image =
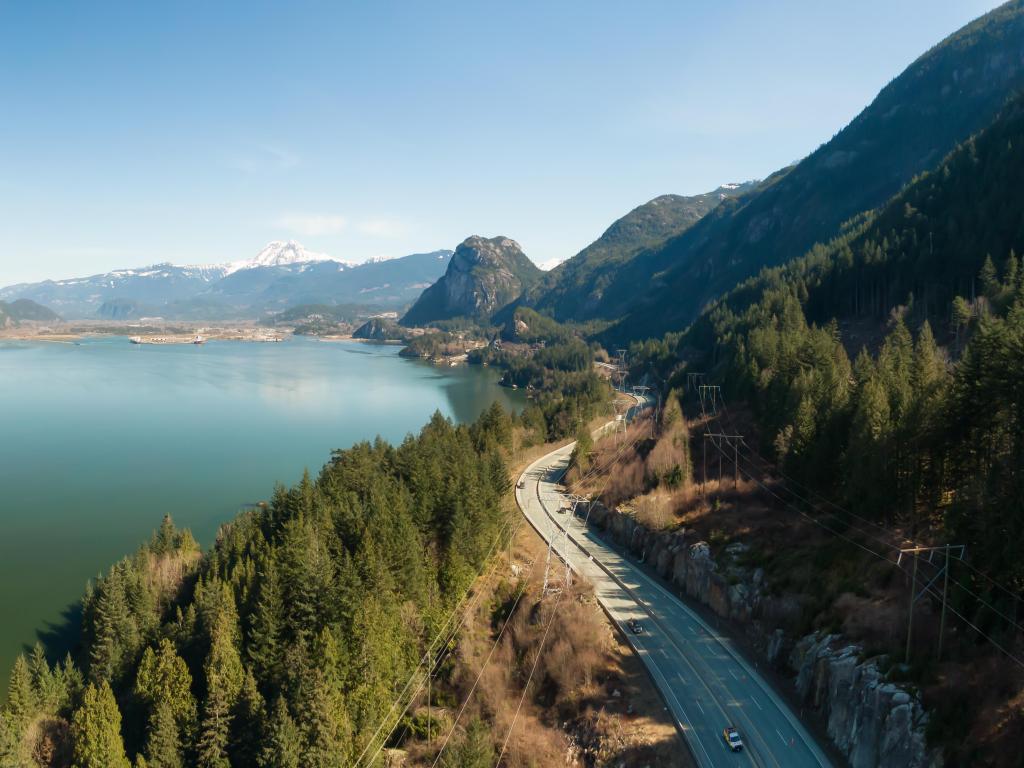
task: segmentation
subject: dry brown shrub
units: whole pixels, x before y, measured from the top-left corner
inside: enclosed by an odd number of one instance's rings
[[[643,493],[645,489],[645,472],[643,461],[634,454],[629,461],[624,461],[615,467],[614,471],[606,476],[606,483],[601,498],[607,506],[614,507],[626,500]]]
[[[72,754],[70,728],[69,723],[62,718],[47,716],[40,716],[29,725],[23,738],[23,747],[31,756],[34,765],[44,768],[67,768],[71,763]]]
[[[635,511],[637,521],[649,529],[654,530],[664,530],[674,525],[676,519],[673,509],[673,500],[668,494],[656,492],[642,496],[632,501],[632,505]]]

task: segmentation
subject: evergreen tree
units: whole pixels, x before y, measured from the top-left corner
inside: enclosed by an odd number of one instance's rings
[[[56,714],[61,702],[64,697],[60,689],[60,682],[51,669],[45,657],[41,644],[35,643],[29,664],[32,681],[39,709],[50,714]]]
[[[446,768],[493,768],[495,753],[489,729],[481,720],[476,719],[469,724],[461,740],[446,753],[443,764]]]
[[[291,717],[283,697],[279,697],[275,703],[265,740],[260,762],[261,768],[300,768],[302,756],[302,739],[298,728]]]
[[[31,669],[23,654],[17,657],[10,676],[6,709],[9,718],[19,732],[37,712],[38,702],[33,684]]]
[[[235,642],[237,631],[233,613],[225,610],[218,617],[213,629],[210,651],[205,666],[207,689],[206,702],[198,744],[199,765],[203,768],[224,768],[230,765],[228,753],[233,715],[244,680],[244,672]]]
[[[16,725],[7,713],[0,707],[0,768],[22,768],[23,764],[20,755],[20,733]]]
[[[181,768],[184,764],[182,744],[175,708],[170,701],[160,700],[156,703],[151,716],[148,729],[146,751],[150,768]]]
[[[261,751],[260,747],[264,739],[264,728],[267,715],[264,700],[258,689],[256,680],[251,671],[247,671],[240,694],[232,727],[231,747],[232,765],[236,768],[255,768],[259,763]]]
[[[73,715],[71,729],[74,746],[73,755],[73,768],[129,768],[130,764],[126,755],[120,730],[121,724],[121,714],[109,684],[104,680],[98,685],[90,683],[85,690],[81,704]]]
[[[193,729],[196,716],[196,704],[191,691],[192,679],[185,661],[178,655],[172,642],[165,638],[160,641],[156,651],[150,647],[145,650],[137,671],[135,686],[135,693],[152,708],[162,705],[168,706],[174,718],[178,729],[187,734]]]
[[[990,254],[986,256],[979,274],[979,278],[984,295],[991,299],[997,297],[999,292],[1000,286],[997,271],[993,260]]]
[[[247,650],[247,657],[260,679],[272,685],[279,683],[281,675],[281,635],[284,613],[282,594],[275,558],[270,553],[266,558],[260,571],[258,595],[253,615]]]

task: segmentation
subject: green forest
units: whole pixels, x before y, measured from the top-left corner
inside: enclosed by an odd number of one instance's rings
[[[1019,557],[1019,541],[1024,532],[1024,275],[1017,255],[1024,244],[1024,216],[1013,189],[1024,175],[1024,102],[1011,103],[991,127],[954,150],[935,171],[918,177],[884,207],[847,223],[839,237],[786,266],[765,270],[721,299],[687,331],[633,346],[635,367],[651,366],[682,384],[683,370],[710,370],[730,400],[750,402],[757,420],[763,455],[774,457],[787,475],[867,520],[898,528],[913,539],[966,544],[974,565],[1009,589],[1024,589],[1024,566]],[[958,608],[985,630],[1006,630],[997,615],[960,591]],[[1013,596],[983,578],[972,587],[984,600],[1009,616],[1017,610]]]
[[[11,674],[8,701],[0,713],[0,767],[17,768],[35,761],[83,768],[265,766],[303,768],[351,765],[366,747],[396,695],[422,659],[427,646],[507,531],[509,478],[504,456],[512,434],[512,418],[496,404],[470,426],[456,426],[438,414],[417,434],[396,447],[380,440],[335,452],[315,480],[307,475],[294,488],[277,487],[269,503],[241,514],[221,528],[213,548],[203,555],[192,536],[166,519],[150,541],[90,585],[83,597],[80,650],[52,667],[41,648],[17,661]]]

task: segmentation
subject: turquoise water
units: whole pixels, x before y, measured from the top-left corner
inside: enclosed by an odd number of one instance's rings
[[[0,343],[0,691],[15,655],[40,636],[59,631],[65,610],[79,598],[87,580],[139,545],[168,512],[208,547],[220,525],[243,507],[270,497],[274,482],[294,483],[308,467],[315,474],[333,450],[379,435],[396,442],[425,423],[436,409],[459,421],[471,420],[496,399],[511,407],[518,395],[497,386],[493,370],[470,367],[443,369],[399,357],[397,347],[321,341],[295,337],[283,343],[210,342],[205,345],[135,346],[122,337],[85,340],[79,345],[60,343]]]

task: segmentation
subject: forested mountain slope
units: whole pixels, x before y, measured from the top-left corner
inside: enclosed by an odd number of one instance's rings
[[[619,269],[644,249],[655,247],[670,237],[679,234],[694,224],[725,199],[746,193],[756,186],[755,181],[741,184],[729,184],[707,193],[692,196],[662,195],[634,209],[616,221],[594,242],[574,256],[545,274],[541,282],[523,297],[522,303],[549,314],[560,321],[576,317],[587,316],[602,302],[605,291]]]
[[[755,407],[766,453],[774,455],[787,473],[866,518],[901,528],[909,537],[966,543],[975,565],[1005,584],[1024,586],[1024,565],[1018,553],[1024,526],[1024,280],[1017,254],[1024,250],[1024,198],[1015,192],[1024,173],[1024,98],[1018,98],[986,130],[954,151],[934,172],[921,176],[879,211],[850,224],[843,235],[785,267],[769,269],[727,295],[685,333],[634,348],[639,358],[669,368],[686,358],[693,369],[713,371],[731,397],[749,400]],[[1007,596],[983,581],[974,589],[1008,611]],[[969,613],[978,606],[965,600],[957,606]],[[879,341],[863,350],[862,340]]]
[[[687,231],[655,249],[641,253],[615,274],[600,304],[574,319],[593,317],[622,320],[608,338],[642,338],[685,327],[707,302],[759,270],[799,256],[815,243],[831,238],[846,219],[882,204],[916,174],[935,166],[956,145],[987,125],[1015,91],[1024,86],[1024,0],[1012,0],[953,34],[918,59],[880,92],[877,98],[841,132],[793,168],[775,175],[752,194],[724,202]]]

